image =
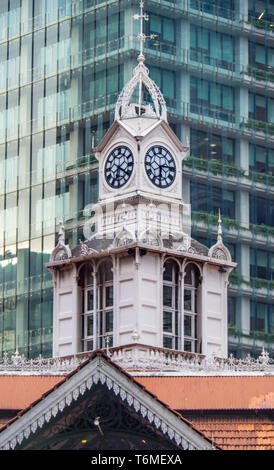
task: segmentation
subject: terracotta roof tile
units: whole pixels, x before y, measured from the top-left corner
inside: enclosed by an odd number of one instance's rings
[[[83,362],[74,370],[65,376],[0,376],[0,409],[17,409],[21,408],[21,411],[13,418],[5,424],[0,425],[0,432],[7,426],[18,419],[23,414],[34,405],[50,393],[57,387],[76,373],[88,363],[92,361],[97,356],[101,356],[126,376],[139,387],[162,404],[181,420],[183,421],[200,434],[211,442],[205,435],[179,412],[169,406],[169,404],[163,401],[148,388],[140,383],[131,375],[114,362],[101,350],[95,350],[90,353],[88,358]],[[21,384],[24,387],[20,388]],[[19,394],[21,398],[19,401]]]
[[[39,398],[50,389],[63,379],[65,377],[59,376],[0,376],[0,409],[24,409]]]
[[[274,376],[228,376],[179,377],[157,376],[153,377],[145,376],[136,376],[135,379],[155,394],[163,401],[173,408],[178,410],[197,409],[251,409],[274,408],[273,392],[274,388]]]
[[[199,430],[207,436],[214,439],[214,441],[221,449],[228,450],[274,450],[274,426],[272,412],[268,417],[263,411],[260,412],[256,411],[249,411],[247,416],[235,416],[235,422],[231,424],[231,417],[227,411],[222,414],[219,414],[218,421],[216,415],[213,423],[211,415],[203,415],[203,417],[196,415],[191,417],[190,412],[187,415],[188,417]]]
[[[121,369],[130,379],[139,383],[140,387],[159,400],[173,412],[178,415],[179,409],[183,420],[211,440],[213,436],[215,444],[225,450],[274,450],[274,426],[269,409],[274,408],[273,403],[274,377],[269,376],[193,377],[149,377],[131,376]],[[73,371],[65,377],[61,376],[0,376],[0,409],[20,409],[25,410],[47,395],[54,388],[58,386],[77,371]],[[86,362],[90,361],[96,355],[95,351]],[[0,423],[0,431],[6,424]],[[84,362],[77,370],[85,365]],[[111,363],[111,359],[106,358]],[[121,368],[114,364],[119,369]]]
[[[274,402],[273,398],[274,382],[274,377],[268,376],[194,377],[161,377],[136,377],[137,381],[144,385],[161,399],[177,410],[190,421],[205,435],[210,439],[214,438],[214,443],[224,450],[274,450],[274,429],[273,416]]]

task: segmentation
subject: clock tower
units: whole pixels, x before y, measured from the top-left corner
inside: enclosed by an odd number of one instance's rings
[[[131,79],[125,86],[117,99],[114,122],[94,151],[99,165],[99,200],[90,210],[92,216],[86,222],[84,229],[85,241],[81,240],[79,245],[70,249],[64,244],[64,227],[60,229],[58,243],[47,266],[52,272],[54,284],[54,322],[53,355],[62,356],[98,348],[115,347],[141,358],[149,350],[186,352],[206,354],[214,353],[222,358],[227,356],[227,296],[228,276],[234,267],[229,251],[222,242],[221,215],[219,221],[217,243],[209,249],[191,238],[190,227],[190,208],[182,199],[182,161],[190,150],[182,144],[168,124],[166,103],[160,90],[150,77],[143,53],[143,43],[146,38],[142,31],[143,5],[141,1],[140,22],[140,54]]]
[[[116,105],[115,120],[100,144],[95,150],[95,154],[99,162],[100,181],[99,194],[99,202],[112,199],[121,200],[138,195],[149,199],[155,198],[159,201],[179,202],[182,198],[182,175],[181,170],[183,158],[187,155],[188,149],[184,147],[167,123],[166,105],[162,93],[156,85],[150,78],[148,69],[144,64],[144,56],[138,56],[139,63],[135,69],[133,77],[122,91]],[[141,96],[145,96],[148,104],[141,102],[131,102],[135,89],[142,88]]]

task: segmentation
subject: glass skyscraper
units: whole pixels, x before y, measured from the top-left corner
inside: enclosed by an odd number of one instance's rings
[[[0,325],[0,353],[18,351],[28,357],[50,356],[52,344],[52,279],[44,265],[55,245],[60,217],[64,217],[67,243],[74,247],[83,237],[83,226],[89,214],[84,208],[97,200],[97,165],[91,150],[100,140],[114,119],[114,107],[119,92],[131,76],[138,55],[139,43],[137,39],[139,24],[132,16],[139,11],[139,2],[126,0],[0,0],[0,286],[1,292]],[[192,236],[208,246],[216,242],[218,213],[220,207],[223,221],[224,240],[238,266],[230,278],[229,295],[229,351],[238,356],[257,355],[263,346],[273,355],[274,323],[273,298],[274,276],[273,182],[274,152],[274,0],[172,0],[147,0],[144,7],[150,19],[145,24],[145,33],[154,37],[145,42],[146,65],[166,98],[169,123],[185,145],[190,146],[190,155],[184,163],[183,198],[192,205]]]

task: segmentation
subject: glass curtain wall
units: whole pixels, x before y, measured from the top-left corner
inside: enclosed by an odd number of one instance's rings
[[[52,349],[52,283],[50,274],[44,265],[55,245],[60,217],[64,218],[66,230],[66,243],[76,245],[82,237],[83,227],[87,216],[84,209],[97,200],[98,188],[97,166],[92,151],[113,119],[113,106],[123,83],[124,63],[117,52],[124,42],[124,11],[119,2],[97,9],[94,2],[62,0],[4,0],[0,6],[0,164],[1,171],[0,192],[1,229],[0,234],[0,354],[6,353],[13,354],[16,349],[27,357],[50,356]]]
[[[60,217],[64,217],[67,242],[75,246],[81,237],[86,215],[85,207],[97,200],[98,188],[96,165],[91,148],[98,143],[113,121],[115,101],[123,85],[130,77],[139,51],[138,34],[139,22],[133,20],[133,14],[139,12],[139,2],[124,0],[103,2],[99,0],[1,0],[0,5],[0,169],[3,176],[0,180],[0,288],[2,293],[0,320],[0,350],[13,353],[16,348],[27,356],[34,357],[40,352],[45,356],[51,354],[52,292],[50,276],[44,266],[55,244]],[[183,199],[192,205],[192,236],[209,245],[216,241],[219,207],[223,217],[223,238],[239,266],[230,278],[229,293],[230,317],[233,328],[229,333],[229,350],[238,355],[251,349],[251,333],[258,323],[253,321],[251,303],[263,303],[269,307],[273,301],[273,280],[261,277],[263,268],[269,269],[269,264],[261,266],[261,252],[273,252],[273,195],[274,109],[272,92],[273,74],[273,0],[210,0],[190,0],[182,4],[171,0],[167,9],[166,2],[158,1],[144,4],[150,20],[145,22],[145,33],[155,35],[145,43],[146,62],[152,77],[163,92],[167,104],[169,124],[186,146],[190,146],[190,155],[184,162]],[[262,347],[264,338],[252,335],[256,348]]]

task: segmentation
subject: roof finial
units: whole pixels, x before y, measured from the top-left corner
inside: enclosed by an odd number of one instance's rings
[[[231,261],[231,255],[229,251],[225,245],[223,244],[222,233],[222,225],[221,212],[219,208],[218,224],[217,239],[216,245],[215,243],[209,250],[208,255],[208,256],[214,258],[215,258],[226,261]]]
[[[61,219],[59,221],[59,225],[58,240],[58,244],[64,244],[65,239],[64,224],[64,219],[62,216]]]
[[[140,14],[136,14],[134,15],[134,19],[140,19],[140,32],[137,37],[138,37],[140,44],[140,52],[138,57],[138,61],[140,62],[144,62],[145,58],[143,54],[143,43],[145,42],[146,38],[146,37],[143,32],[143,22],[144,18],[147,22],[148,18],[148,15],[144,14],[143,11],[144,4],[142,0],[140,2]]]
[[[218,242],[222,242],[222,225],[221,212],[219,207],[219,211],[218,226],[218,231],[217,240]]]
[[[140,0],[140,14],[136,14],[134,15],[134,19],[140,19],[140,32],[137,37],[138,37],[140,44],[140,51],[139,55],[137,59],[139,63],[139,64],[144,63],[145,59],[145,57],[143,53],[143,45],[147,38],[148,38],[152,39],[156,37],[156,34],[152,34],[148,36],[145,35],[143,31],[143,20],[148,21],[149,17],[148,15],[143,12],[144,3],[143,0]],[[138,101],[139,109],[139,115],[141,115],[142,97],[142,79],[140,74],[139,85],[139,103]]]
[[[133,16],[134,19],[140,20],[140,31],[138,35],[138,38],[140,42],[140,51],[138,57],[138,64],[134,70],[133,76],[122,90],[118,98],[115,109],[115,120],[134,118],[138,116],[161,119],[167,122],[167,112],[165,100],[159,88],[149,76],[149,69],[144,65],[145,57],[143,53],[143,45],[147,38],[153,39],[158,35],[153,34],[146,36],[143,31],[143,20],[147,20],[149,19],[148,15],[143,13],[144,1],[140,0],[140,13]],[[149,104],[146,105],[142,103],[143,99],[142,92],[143,86],[146,88],[152,100],[154,108]],[[133,93],[137,86],[139,87],[139,92],[138,103],[130,103]]]

